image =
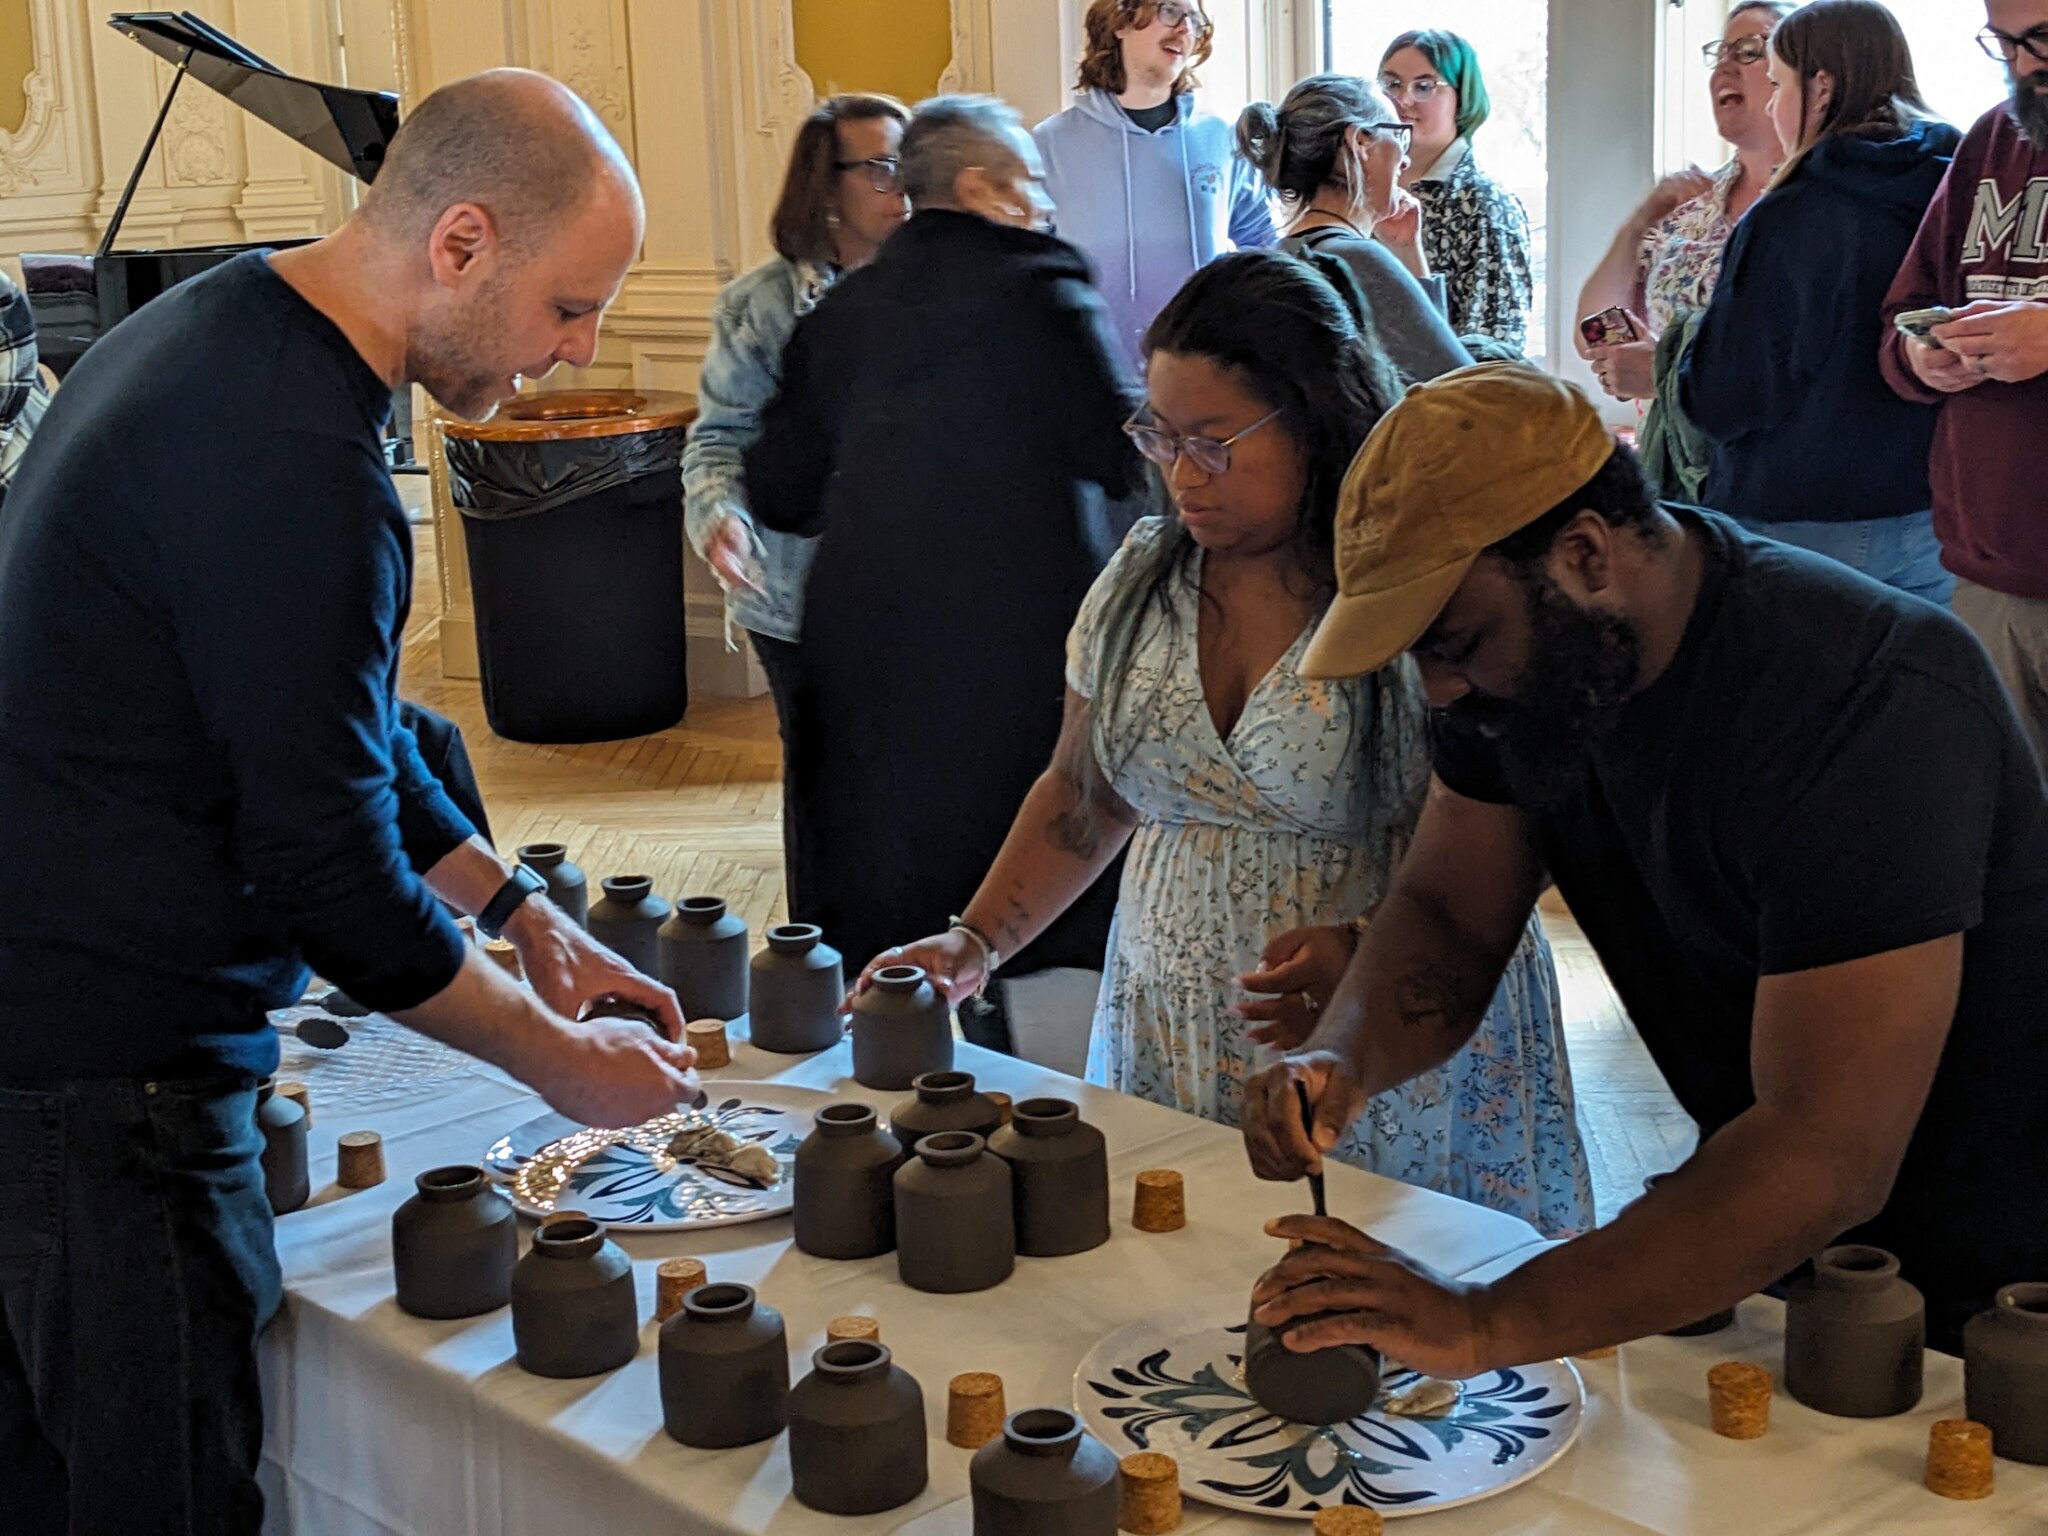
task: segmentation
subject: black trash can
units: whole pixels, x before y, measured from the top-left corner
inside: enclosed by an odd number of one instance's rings
[[[680,721],[687,707],[680,459],[694,406],[686,394],[630,390],[593,390],[525,396],[509,403],[489,423],[444,422],[452,501],[460,513],[471,575],[484,709],[493,732],[515,741],[565,744],[617,739],[659,731]]]

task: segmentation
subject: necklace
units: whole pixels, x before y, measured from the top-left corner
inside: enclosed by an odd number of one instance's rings
[[[1311,216],[1315,216],[1332,221],[1343,226],[1361,239],[1368,238],[1366,232],[1362,230],[1350,219],[1326,209],[1312,207],[1303,211],[1296,222],[1297,233],[1302,222]],[[1326,225],[1318,227],[1330,227]]]

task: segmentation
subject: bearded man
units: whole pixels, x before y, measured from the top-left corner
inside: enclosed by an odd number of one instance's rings
[[[595,115],[562,86],[526,71],[493,71],[436,91],[406,120],[363,207],[333,236],[289,251],[244,254],[154,300],[90,349],[51,404],[0,518],[0,849],[10,880],[0,915],[0,1492],[10,1533],[248,1533],[262,1528],[257,1337],[281,1298],[254,1105],[280,1049],[265,1013],[300,994],[310,965],[359,1000],[504,1068],[576,1121],[630,1125],[697,1094],[674,1000],[533,895],[539,878],[506,868],[433,778],[392,692],[411,588],[411,537],[379,443],[394,389],[419,382],[453,412],[479,419],[555,362],[590,363],[600,318],[639,250],[644,215],[631,167]],[[516,944],[533,990],[522,989],[462,938],[443,901]],[[585,1003],[606,993],[641,1002],[660,1022],[578,1021]]]
[[[1365,1341],[1419,1370],[1452,1378],[1609,1345],[1679,1327],[1771,1285],[1838,1240],[1886,1248],[1927,1298],[1929,1343],[1958,1352],[1961,1325],[2004,1285],[2048,1268],[2038,1192],[2048,1156],[2048,794],[2021,726],[1980,645],[1949,613],[1809,553],[1751,535],[1720,514],[1652,502],[1633,458],[1573,387],[1517,365],[1481,364],[1417,386],[1376,428],[1346,482],[1336,536],[1340,593],[1305,656],[1308,674],[1364,673],[1410,651],[1441,722],[1433,785],[1409,854],[1303,1049],[1247,1084],[1243,1127],[1256,1172],[1281,1179],[1312,1169],[1367,1100],[1445,1059],[1471,1035],[1538,894],[1553,880],[1597,951],[1652,1056],[1702,1133],[1693,1158],[1612,1222],[1487,1285],[1458,1285],[1340,1223],[1290,1217],[1272,1230],[1311,1239],[1260,1282],[1260,1315],[1298,1348]]]
[[[2048,761],[2048,517],[2043,516],[2039,469],[2042,443],[2048,442],[2048,0],[1986,0],[1988,24],[1976,38],[2008,71],[2010,98],[1982,116],[1962,142],[1886,298],[1881,366],[1891,387],[1906,400],[1941,406],[1929,467],[1934,520],[1944,565],[1958,577],[1952,607],[1985,644],[2018,707],[2038,755]],[[1954,317],[1918,338],[1898,334],[1891,322],[1902,312],[1946,308]]]

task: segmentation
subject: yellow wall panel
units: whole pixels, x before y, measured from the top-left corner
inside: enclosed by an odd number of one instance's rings
[[[851,91],[880,91],[913,103],[932,94],[951,57],[951,0],[792,0],[796,58],[822,95]]]
[[[0,0],[0,131],[15,132],[25,121],[27,106],[24,82],[36,63],[28,0]]]

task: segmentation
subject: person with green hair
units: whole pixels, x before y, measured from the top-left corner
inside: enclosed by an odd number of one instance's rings
[[[1388,45],[1380,65],[1379,84],[1411,131],[1410,162],[1400,181],[1422,206],[1422,242],[1430,269],[1446,278],[1452,328],[1459,333],[1489,336],[1518,351],[1525,349],[1533,295],[1529,223],[1522,202],[1483,173],[1472,154],[1471,140],[1490,115],[1491,103],[1475,51],[1467,40],[1445,29],[1404,31]]]

